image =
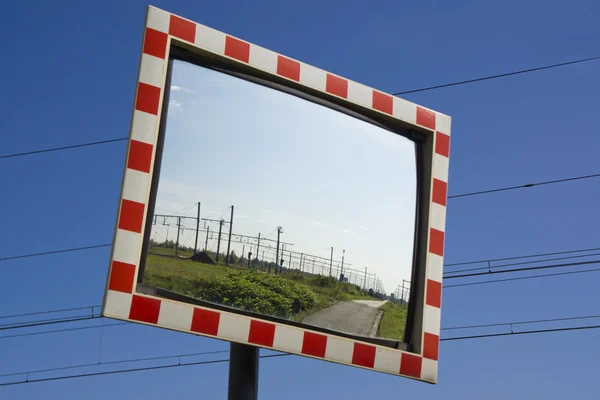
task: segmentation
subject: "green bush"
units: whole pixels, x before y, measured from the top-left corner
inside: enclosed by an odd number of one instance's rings
[[[334,277],[318,275],[313,275],[310,279],[311,286],[312,285],[322,287],[333,287],[337,285],[338,280]]]
[[[302,273],[296,270],[295,270],[293,271],[292,271],[285,273],[285,278],[290,279],[296,281],[304,281],[306,277],[305,274]]]
[[[277,276],[254,271],[241,271],[231,273],[226,276],[204,279],[200,279],[197,283],[196,297],[210,301],[268,315],[288,318],[292,315],[304,310],[312,308],[316,302],[315,294],[307,288],[293,281],[281,278]]]
[[[343,292],[356,296],[361,296],[365,295],[365,294],[362,289],[358,286],[354,284],[351,284],[344,282],[341,286]]]

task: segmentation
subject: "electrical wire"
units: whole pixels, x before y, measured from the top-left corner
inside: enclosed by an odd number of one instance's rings
[[[93,309],[102,307],[98,305],[92,306],[87,306],[71,308],[59,309],[43,311],[27,313],[15,314],[10,315],[0,316],[0,319],[11,318],[18,318],[26,316],[41,315],[55,313],[60,313],[72,311],[77,311],[89,309],[93,311]]]
[[[16,374],[9,375],[26,375],[26,379],[21,381],[0,383],[0,386],[11,386],[23,384],[50,381],[81,378],[86,377],[145,371],[199,365],[205,365],[228,362],[229,358],[216,360],[202,361],[187,363],[181,363],[180,361],[176,364],[125,369],[63,376],[35,379],[29,379],[29,375],[35,372],[23,372]],[[562,328],[542,329],[538,330],[484,334],[480,335],[464,336],[445,338],[441,338],[440,341],[451,341],[475,339],[507,336],[556,332],[577,331],[600,328],[600,324],[590,326],[570,327]],[[278,354],[264,355],[258,357],[262,359],[288,356],[292,356],[295,354],[283,353]],[[64,369],[71,369],[74,367],[64,367],[62,368],[55,368],[51,371],[58,371]],[[178,358],[186,355],[180,355],[172,357],[165,356],[161,358]],[[122,360],[117,363],[124,363],[129,362],[126,360]],[[96,365],[101,365],[106,363],[101,363]]]
[[[95,366],[111,365],[128,363],[150,361],[162,360],[175,358],[190,357],[205,355],[228,353],[230,350],[218,350],[216,351],[212,351],[193,353],[189,353],[173,355],[163,356],[149,357],[133,359],[120,360],[114,361],[89,363],[69,366],[67,367],[60,367],[28,371],[5,374],[0,374],[0,377],[23,375],[28,374],[49,372]]]
[[[585,265],[596,264],[600,263],[600,260],[590,260],[592,261],[587,261],[571,263],[556,264],[540,266],[532,267],[519,268],[504,270],[499,270],[483,272],[468,273],[459,275],[445,276],[443,278],[444,280],[458,278],[473,277],[487,275],[506,273],[510,273],[528,271],[556,268],[563,268],[567,267]]]
[[[62,323],[75,322],[103,318],[99,315],[90,315],[92,316],[78,317],[67,318],[59,319],[52,319],[42,320],[34,322],[29,322],[18,324],[8,324],[0,326],[0,331],[28,328],[49,325],[57,324]]]
[[[498,323],[477,325],[470,325],[451,327],[445,328],[441,328],[441,330],[458,330],[469,329],[484,328],[505,326],[509,326],[531,324],[539,323],[558,322],[578,320],[591,319],[596,319],[600,318],[600,315],[588,315],[590,316],[570,317],[553,318],[549,319],[533,320],[513,322]]]
[[[600,177],[600,173],[588,175],[578,176],[568,178],[546,181],[515,186],[506,187],[474,192],[466,193],[455,195],[448,196],[448,199],[451,199],[465,197],[479,195],[519,189],[527,188],[537,186],[547,185],[585,179]]]
[[[47,331],[35,332],[19,334],[0,336],[0,340],[3,339],[16,338],[20,337],[33,336],[48,334],[67,332],[75,331],[92,329],[103,328],[122,325],[130,325],[126,322],[119,322],[117,323],[99,325],[80,327],[73,328],[59,329]]]
[[[576,250],[570,250],[557,252],[545,253],[540,253],[521,256],[516,256],[501,258],[483,260],[452,263],[444,264],[444,267],[458,266],[463,265],[475,264],[489,262],[505,261],[514,260],[525,258],[530,258],[546,256],[559,255],[576,253],[581,252],[585,252],[596,251],[600,250],[600,246],[595,248],[592,248]]]
[[[46,378],[31,380],[27,378],[25,381],[12,382],[4,383],[0,383],[0,386],[9,386],[30,383],[61,380],[94,376],[109,375],[124,373],[162,369],[200,365],[204,365],[228,362],[230,359],[222,359],[218,360],[203,361],[181,364],[181,363],[170,365],[162,366],[144,367],[138,368],[117,370],[83,374],[65,376]],[[258,358],[273,358],[292,355],[285,353],[283,354],[263,355]],[[24,373],[21,375],[29,375]]]
[[[476,285],[494,283],[505,282],[521,280],[541,278],[545,277],[560,276],[579,274],[583,273],[596,272],[600,271],[600,268],[597,269],[592,269],[580,271],[565,272],[561,273],[546,274],[538,275],[523,277],[510,278],[486,281],[465,283],[464,284],[444,285],[443,284],[443,288],[450,288],[457,287],[472,286]]]
[[[521,70],[500,74],[493,75],[477,78],[449,83],[426,87],[424,88],[410,90],[394,93],[391,94],[395,96],[420,92],[460,85],[495,79],[538,71],[564,66],[593,61],[600,59],[600,55],[588,58],[575,60],[556,64],[547,65],[539,67]]]
[[[591,254],[571,256],[563,257],[559,257],[541,260],[529,261],[497,265],[490,265],[485,267],[469,268],[445,272],[444,274],[453,274],[463,272],[483,270],[489,270],[492,268],[496,269],[501,268],[512,266],[524,265],[552,261],[564,260],[576,258],[582,258],[596,256],[600,256],[600,253],[591,253]]]
[[[26,152],[17,153],[2,155],[0,155],[0,159],[4,159],[36,154],[58,151],[92,146],[106,144],[111,143],[128,140],[127,136],[122,138],[119,138],[100,141],[91,142],[80,144],[51,148],[44,149]]]
[[[69,249],[54,250],[45,252],[37,253],[32,253],[15,256],[12,256],[0,258],[0,261],[5,261],[26,258],[56,254],[63,253],[87,250],[112,246],[112,244],[103,244],[99,245],[96,245],[80,247],[68,248]]]
[[[202,218],[202,219],[207,218],[209,218],[217,214],[221,214],[231,208],[231,206],[229,206],[219,211],[217,211],[207,216],[203,217]],[[226,223],[229,221],[225,221]]]
[[[457,337],[443,338],[439,341],[450,341],[472,339],[485,338],[507,336],[519,335],[534,334],[556,332],[573,331],[593,329],[599,329],[600,325],[594,325],[592,326],[571,327],[567,328],[559,328],[545,329],[529,331],[524,331],[510,332],[487,334],[477,335]]]

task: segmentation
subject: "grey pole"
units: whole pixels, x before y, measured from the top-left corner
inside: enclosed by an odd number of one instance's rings
[[[401,300],[401,304],[403,304],[404,300],[404,278],[402,281],[402,285]]]
[[[220,261],[219,260],[219,256],[220,248],[221,237],[222,227],[224,223],[224,221],[222,218],[219,222],[219,228],[217,248],[216,258],[216,262]]]
[[[363,281],[364,285],[364,289],[367,290],[368,290],[367,285],[367,267],[365,267],[365,271],[364,282]]]
[[[230,249],[232,232],[233,218],[234,211],[234,207],[232,204],[231,208],[231,212],[229,226],[229,231],[228,240],[227,253],[225,263],[227,265],[229,265],[229,261]]]
[[[333,247],[331,247],[331,254],[330,263],[329,276],[332,276],[332,268],[333,252]]]
[[[245,344],[230,342],[230,349],[229,375],[228,390],[228,400],[257,400],[258,396],[258,383],[259,361],[259,348]]]
[[[258,259],[260,247],[260,239],[261,235],[262,234],[258,233],[258,240],[257,247],[256,256]]]
[[[277,230],[277,239],[276,258],[276,264],[275,271],[273,272],[277,273],[277,267],[279,264],[279,253],[280,235],[282,227],[278,225]],[[270,271],[270,266],[269,268],[269,273]]]
[[[177,235],[175,247],[175,252],[176,258],[178,255],[178,246],[179,242],[180,230],[181,217],[178,217],[177,222]]]
[[[207,247],[209,236],[210,228],[208,225],[207,228],[206,238],[204,251],[206,252],[207,251]]]
[[[202,203],[198,202],[197,215],[196,234],[195,239],[194,254],[198,253],[197,252],[197,248],[199,231],[200,217],[200,212],[201,204]]]

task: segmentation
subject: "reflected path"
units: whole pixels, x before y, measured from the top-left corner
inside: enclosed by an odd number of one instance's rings
[[[385,301],[353,300],[338,303],[308,316],[302,320],[303,323],[323,328],[341,331],[362,336],[376,337],[379,325],[383,312],[377,308],[387,302]]]

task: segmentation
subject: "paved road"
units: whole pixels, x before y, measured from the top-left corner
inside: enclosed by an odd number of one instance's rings
[[[386,301],[358,300],[348,301],[338,303],[331,307],[319,311],[304,318],[302,322],[308,324],[328,329],[331,329],[360,335],[371,336],[375,335],[382,312],[378,310],[379,306],[383,305]]]
[[[353,302],[367,305],[371,307],[378,308],[387,302],[387,300],[382,301],[368,300],[353,300]]]

